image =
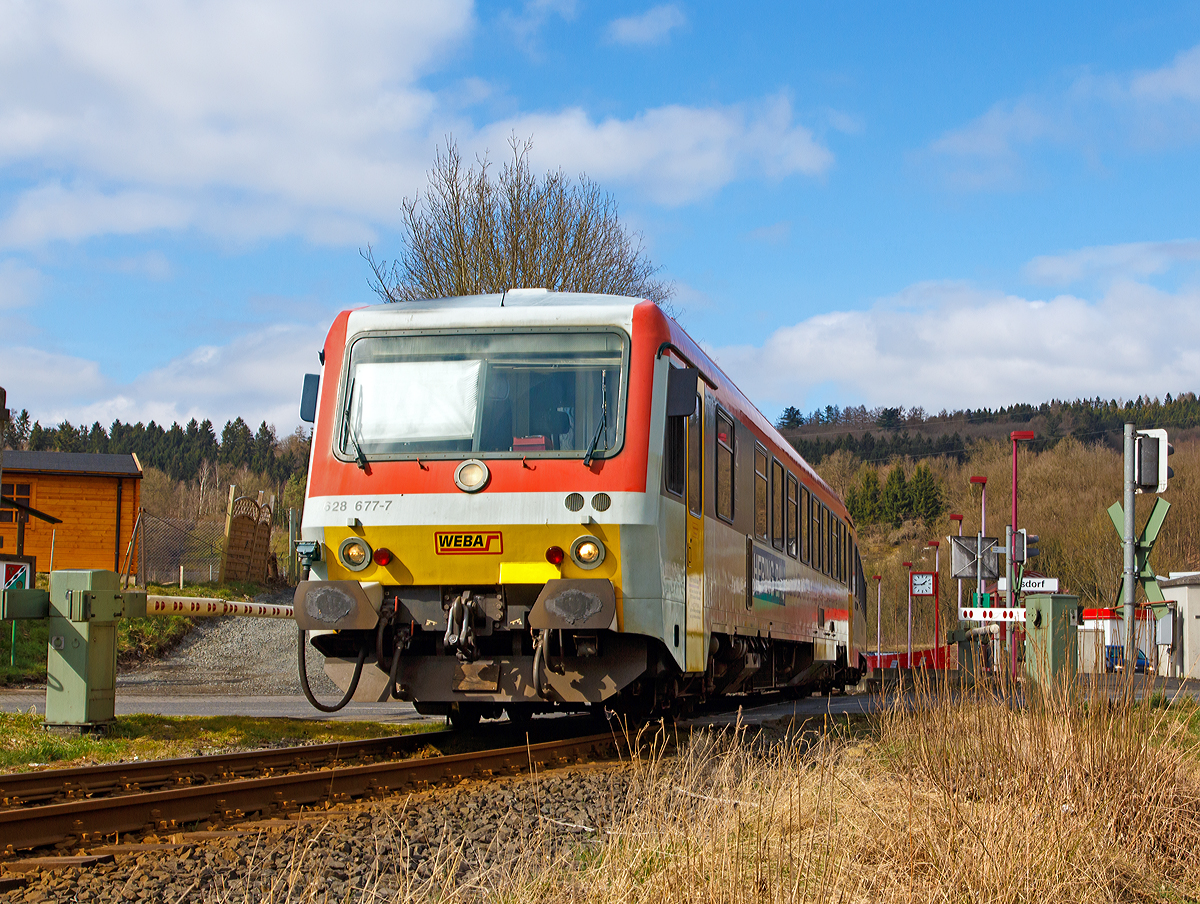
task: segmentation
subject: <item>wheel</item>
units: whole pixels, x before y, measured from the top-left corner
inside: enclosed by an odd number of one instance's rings
[[[479,724],[482,713],[478,708],[469,705],[453,704],[449,714],[451,725],[457,730],[463,731],[473,729]]]

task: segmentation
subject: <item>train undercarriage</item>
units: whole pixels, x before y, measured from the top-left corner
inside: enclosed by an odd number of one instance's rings
[[[609,581],[563,580],[544,585],[382,588],[377,611],[369,598],[348,601],[327,591],[332,584],[347,585],[355,582],[310,582],[296,591],[302,644],[306,628],[315,630],[310,643],[326,657],[328,673],[350,698],[410,701],[421,714],[446,715],[460,727],[505,714],[517,724],[549,711],[610,711],[637,719],[681,716],[716,698],[773,691],[795,697],[831,692],[857,682],[860,673],[846,661],[846,647],[838,647],[835,659],[816,659],[817,644],[753,635],[712,633],[704,673],[683,673],[662,639],[616,631],[616,601]],[[322,605],[333,618],[303,618],[303,609],[320,616]]]

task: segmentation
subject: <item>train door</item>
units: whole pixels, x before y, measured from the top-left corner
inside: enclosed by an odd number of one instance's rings
[[[695,408],[687,420],[686,565],[686,643],[685,656],[686,670],[692,672],[703,671],[708,663],[704,645],[704,522],[703,518],[705,490],[703,476],[706,472],[704,433],[705,408],[703,394],[698,394]]]

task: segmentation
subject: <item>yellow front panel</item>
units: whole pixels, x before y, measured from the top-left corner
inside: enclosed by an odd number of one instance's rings
[[[515,525],[369,526],[357,529],[326,527],[324,557],[328,580],[376,581],[388,585],[493,585],[501,583],[501,565],[506,563],[521,567],[504,569],[509,579],[515,574],[542,575],[541,582],[552,569],[546,559],[546,549],[558,545],[566,554],[560,570],[562,578],[607,578],[616,586],[619,606],[621,597],[620,532],[619,525],[558,525]],[[373,549],[386,548],[394,555],[387,567],[371,564],[359,572],[349,571],[336,557],[341,541],[350,536],[362,537]],[[571,544],[584,534],[598,537],[606,547],[604,561],[597,567],[586,571],[575,564],[569,556]],[[545,563],[545,568],[528,568],[531,563]]]

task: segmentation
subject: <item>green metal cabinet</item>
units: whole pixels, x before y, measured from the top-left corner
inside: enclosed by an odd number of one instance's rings
[[[117,623],[123,615],[145,615],[145,594],[140,592],[121,592],[119,575],[114,572],[99,570],[58,570],[50,575],[49,631],[47,677],[46,720],[48,726],[100,727],[115,718],[115,690]],[[126,612],[127,597],[131,611]]]
[[[1026,618],[1025,659],[1026,679],[1030,686],[1046,693],[1056,686],[1068,687],[1076,676],[1078,663],[1078,634],[1082,613],[1077,596],[1064,594],[1030,594],[1025,599]]]

